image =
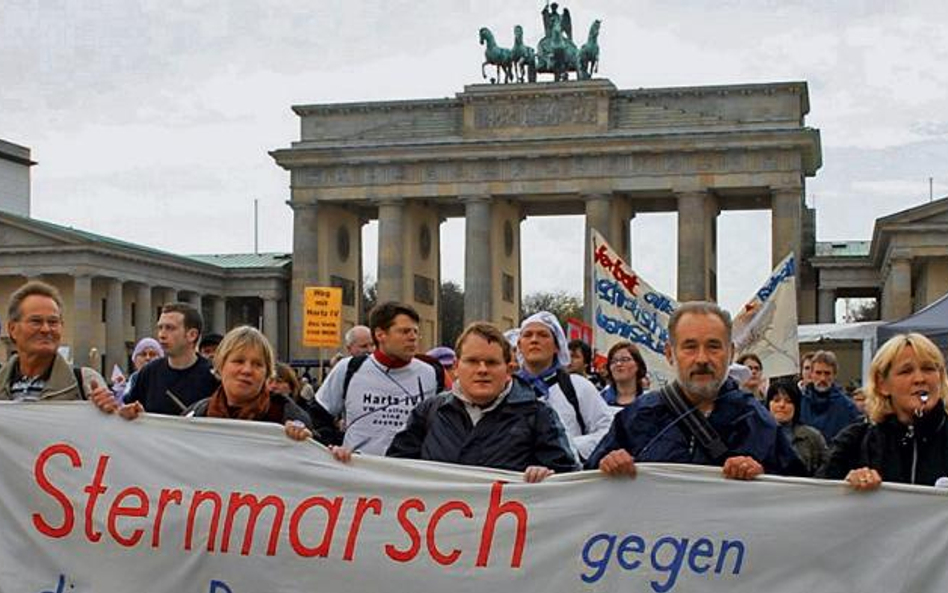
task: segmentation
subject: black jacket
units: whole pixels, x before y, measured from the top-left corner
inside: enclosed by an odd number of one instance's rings
[[[877,470],[883,481],[933,486],[938,477],[948,476],[948,430],[945,409],[938,404],[910,427],[899,422],[894,415],[877,424],[863,423],[852,424],[839,433],[832,444],[828,461],[816,476],[831,479],[844,479],[850,470],[867,467]]]
[[[485,413],[477,425],[473,425],[462,401],[450,392],[445,392],[425,400],[413,410],[405,426],[394,438],[386,454],[391,457],[410,458],[519,471],[533,465],[544,466],[559,473],[580,469],[555,411],[546,404],[538,400],[533,390],[515,378],[510,391],[498,407]]]

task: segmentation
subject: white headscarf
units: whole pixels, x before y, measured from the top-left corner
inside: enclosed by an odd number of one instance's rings
[[[567,367],[570,362],[570,353],[568,347],[568,341],[564,332],[557,319],[552,313],[545,311],[540,311],[524,320],[520,327],[521,334],[527,326],[531,324],[538,323],[547,327],[552,333],[557,346],[556,361],[560,367]],[[518,349],[518,358],[521,358],[522,365],[522,357]]]

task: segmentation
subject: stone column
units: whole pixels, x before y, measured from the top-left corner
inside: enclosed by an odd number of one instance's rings
[[[152,300],[152,294],[151,287],[146,284],[140,284],[137,286],[136,301],[135,330],[136,341],[152,335],[154,330],[155,321]]]
[[[379,234],[378,239],[378,282],[377,287],[378,301],[382,302],[390,300],[405,301],[404,287],[404,259],[405,255],[404,240],[403,201],[397,200],[385,200],[378,203]]]
[[[222,296],[215,296],[212,303],[213,307],[213,315],[210,326],[212,332],[223,335],[227,332],[226,315],[226,298]]]
[[[92,321],[93,317],[92,296],[92,275],[79,275],[74,277],[74,314],[75,318],[71,321],[73,330],[72,351],[74,365],[83,366],[88,365],[90,349],[92,345]]]
[[[188,295],[188,301],[192,306],[196,308],[199,313],[203,312],[202,311],[203,303],[202,295],[197,292],[193,292]]]
[[[295,359],[312,359],[318,357],[318,350],[314,348],[306,348],[302,345],[304,322],[304,291],[306,286],[318,286],[318,215],[318,209],[316,204],[289,202],[294,212],[292,280],[290,299],[290,345],[291,357]]]
[[[591,194],[585,196],[585,225],[584,266],[583,298],[584,308],[584,320],[591,325],[593,318],[593,288],[592,284],[593,268],[591,264],[592,253],[591,248],[592,229],[597,230],[605,239],[611,245],[621,253],[623,246],[616,246],[614,232],[615,228],[611,220],[611,206],[608,194]]]
[[[263,332],[270,342],[276,354],[279,350],[280,338],[279,325],[278,302],[275,298],[265,297],[263,300]]]
[[[681,193],[677,195],[678,209],[678,301],[683,302],[693,300],[716,300],[716,219],[719,212],[716,197],[706,191]]]
[[[775,266],[792,250],[796,255],[797,268],[799,269],[801,264],[802,213],[803,205],[802,188],[777,188],[773,190],[771,207],[772,225],[772,266]]]
[[[465,205],[465,274],[464,319],[465,324],[478,320],[492,320],[492,307],[493,293],[491,261],[491,200],[489,196],[467,196],[460,198]]]
[[[105,355],[106,369],[111,369],[115,363],[125,371],[127,366],[126,362],[127,356],[124,338],[124,315],[123,282],[118,279],[109,279],[108,284],[108,290],[106,302],[106,336]]]
[[[899,254],[891,258],[888,278],[884,284],[885,288],[883,298],[883,319],[887,321],[894,321],[910,315],[912,311],[912,275],[911,260],[907,255]]]
[[[819,323],[835,323],[835,298],[836,300],[835,290],[831,288],[819,288]]]

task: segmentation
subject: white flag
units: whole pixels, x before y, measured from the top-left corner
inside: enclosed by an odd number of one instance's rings
[[[735,358],[748,353],[756,354],[761,360],[765,377],[773,377],[796,374],[799,367],[799,356],[797,326],[796,269],[794,254],[790,253],[773,271],[767,281],[742,308],[734,317],[733,340],[735,344]]]
[[[678,305],[674,299],[654,289],[630,268],[594,228],[591,234],[592,247],[594,334],[594,345],[599,354],[603,356],[613,344],[621,340],[629,340],[638,347],[647,365],[651,388],[657,388],[663,386],[674,378],[673,370],[664,355],[664,348],[668,338],[668,319]]]

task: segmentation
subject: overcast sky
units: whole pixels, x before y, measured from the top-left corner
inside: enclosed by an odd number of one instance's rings
[[[513,24],[522,24],[531,46],[541,37],[540,1],[266,1],[4,0],[0,9],[0,138],[33,148],[33,216],[178,253],[245,252],[253,250],[252,199],[260,199],[260,250],[290,251],[292,243],[292,214],[287,206],[289,177],[266,153],[298,139],[299,127],[290,105],[342,101],[447,97],[480,80],[479,26],[489,26],[506,46]],[[620,88],[732,84],[802,80],[808,82],[811,108],[806,124],[821,130],[824,166],[807,184],[807,204],[816,205],[818,240],[870,239],[874,219],[928,201],[931,176],[936,198],[948,194],[948,12],[942,2],[890,2],[698,1],[566,0],[578,37],[584,37],[593,18],[602,18],[600,74]],[[770,273],[769,212],[726,212],[719,219],[719,298],[729,308],[741,304]],[[581,289],[582,220],[578,217],[528,219],[523,226],[523,291]],[[676,215],[640,215],[633,223],[633,266],[654,286],[675,294]],[[463,221],[457,218],[442,226],[443,278],[463,281]],[[374,275],[377,225],[365,229],[366,272]]]

